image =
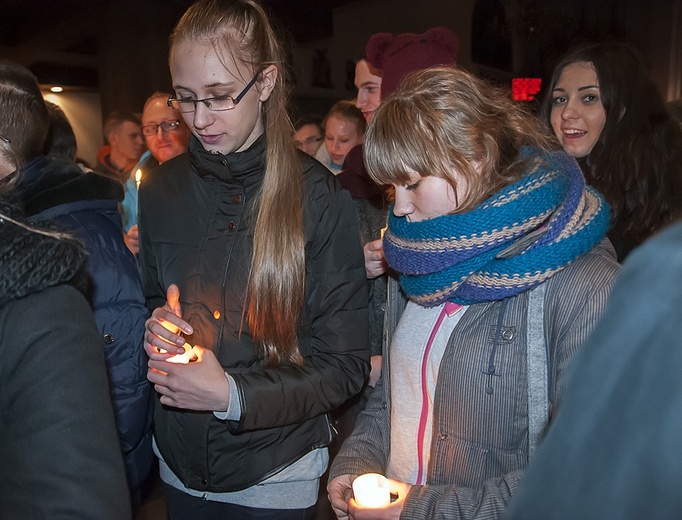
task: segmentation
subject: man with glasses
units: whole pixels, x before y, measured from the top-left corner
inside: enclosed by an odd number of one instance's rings
[[[137,190],[140,182],[151,169],[162,163],[186,152],[190,133],[189,129],[178,112],[167,103],[169,93],[157,92],[148,97],[143,109],[141,131],[149,150],[143,154],[138,163],[133,167],[125,184],[126,190],[125,198],[122,204],[123,210],[123,222],[126,233],[126,242],[130,250],[135,254],[139,251],[137,223]]]

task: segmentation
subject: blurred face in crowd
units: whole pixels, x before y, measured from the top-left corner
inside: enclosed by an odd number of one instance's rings
[[[606,114],[602,101],[596,71],[590,62],[576,62],[565,67],[552,92],[552,104],[550,120],[554,133],[566,152],[574,158],[581,158],[588,155],[598,141],[606,121]]]
[[[264,131],[262,104],[268,99],[277,79],[277,68],[272,64],[260,73],[258,81],[246,91],[241,99],[232,110],[213,111],[204,103],[184,104],[192,109],[181,114],[191,131],[208,151],[226,154],[247,150]],[[239,97],[256,73],[241,61],[237,62],[231,52],[223,52],[212,44],[185,40],[174,44],[170,57],[170,67],[176,99],[195,100],[210,98]]]
[[[444,178],[436,176],[427,176],[423,177],[413,170],[408,169],[409,181],[403,184],[394,184],[395,195],[393,213],[399,217],[404,217],[410,222],[418,222],[453,213],[459,206],[458,200],[463,198],[467,187],[465,178],[461,175],[453,174],[456,181],[456,190],[450,182]]]
[[[337,166],[342,166],[346,156],[353,147],[362,143],[363,137],[355,123],[345,119],[332,115],[327,119],[325,129],[325,144],[333,164]]]
[[[112,130],[108,137],[109,143],[111,147],[119,156],[123,157],[130,163],[135,163],[143,153],[145,144],[142,135],[140,126],[130,121],[125,121]]]
[[[300,150],[311,156],[314,156],[322,145],[323,137],[317,124],[307,124],[302,126],[295,133],[293,138],[295,146]]]
[[[147,146],[154,157],[160,164],[187,151],[189,135],[189,131],[180,113],[168,106],[165,98],[159,97],[151,100],[144,109],[142,116],[142,129]]]
[[[366,60],[361,60],[356,64],[355,75],[355,85],[358,90],[356,101],[356,105],[362,112],[368,123],[370,122],[376,110],[379,106],[381,102],[381,82],[382,78],[378,75],[378,71],[369,65]]]

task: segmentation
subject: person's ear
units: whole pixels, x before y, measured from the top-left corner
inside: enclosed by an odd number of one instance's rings
[[[265,68],[261,73],[261,78],[259,82],[260,92],[259,98],[261,102],[265,102],[271,94],[276,84],[278,73],[277,66],[273,64]]]

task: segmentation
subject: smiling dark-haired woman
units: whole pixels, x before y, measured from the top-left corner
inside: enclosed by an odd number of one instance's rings
[[[542,118],[569,155],[577,159],[588,182],[603,194],[612,209],[612,226],[608,235],[616,250],[618,259],[621,263],[631,250],[652,235],[674,221],[682,208],[682,130],[666,109],[663,97],[650,77],[644,59],[636,49],[624,43],[600,43],[581,47],[567,55],[556,67],[542,109]]]

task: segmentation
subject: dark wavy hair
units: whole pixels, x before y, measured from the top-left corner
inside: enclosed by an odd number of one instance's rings
[[[77,150],[77,142],[75,134],[68,118],[61,108],[57,105],[49,101],[46,101],[50,121],[48,134],[45,142],[44,153],[48,155],[66,157],[75,161]]]
[[[578,160],[588,182],[603,194],[612,207],[612,227],[621,231],[627,240],[638,244],[679,217],[682,206],[682,130],[666,110],[665,101],[650,77],[646,62],[638,50],[625,43],[605,42],[579,47],[562,59],[556,67],[541,108],[541,119],[553,135],[550,117],[552,106],[552,92],[567,65],[579,62],[591,63],[596,72],[606,117],[605,125],[596,144],[587,156]]]
[[[26,68],[18,64],[5,59],[0,59],[0,112],[2,116],[0,120],[0,133],[11,141],[13,151],[27,161],[40,154],[48,131],[48,113],[35,76]]]

